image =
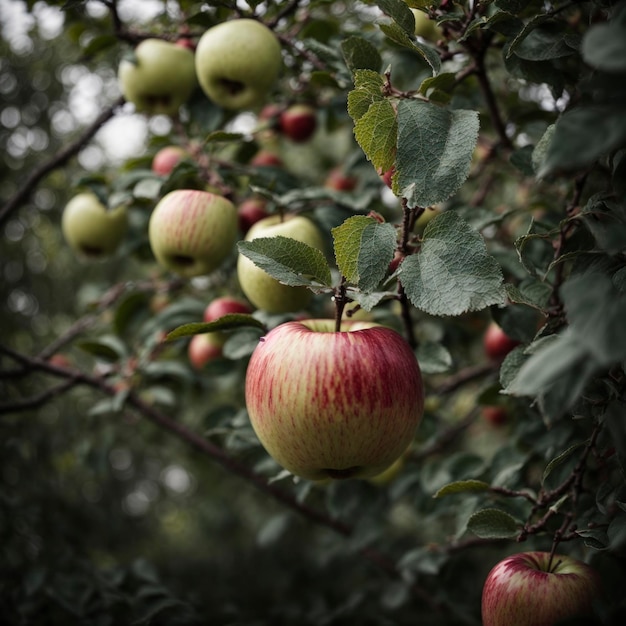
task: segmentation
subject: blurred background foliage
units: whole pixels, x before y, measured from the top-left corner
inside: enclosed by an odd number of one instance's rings
[[[483,352],[482,334],[494,315],[521,341],[530,341],[541,317],[524,306],[440,319],[415,311],[414,324],[420,340],[446,346],[430,362],[426,413],[414,447],[397,475],[386,484],[352,481],[321,485],[280,479],[270,485],[289,494],[291,507],[125,406],[128,390],[225,450],[244,465],[269,478],[279,472],[259,448],[246,417],[243,396],[244,363],[259,335],[253,331],[233,333],[224,358],[199,372],[188,364],[185,341],[162,346],[162,333],[197,319],[213,297],[238,290],[233,277],[234,256],[213,276],[184,283],[158,270],[151,257],[144,229],[155,198],[169,188],[201,185],[196,167],[181,165],[166,182],[149,175],[151,158],[159,147],[187,137],[198,139],[219,128],[252,128],[252,115],[229,116],[197,93],[180,120],[136,115],[128,104],[118,110],[117,63],[132,46],[114,31],[106,2],[0,0],[0,152],[0,196],[3,206],[36,170],[75,141],[109,106],[116,112],[76,154],[43,177],[22,204],[3,219],[1,236],[0,325],[3,344],[27,355],[39,355],[106,381],[118,392],[112,396],[83,383],[46,397],[60,379],[40,370],[20,377],[16,361],[3,356],[0,398],[20,410],[0,415],[0,622],[8,624],[479,624],[482,581],[497,559],[514,550],[551,547],[551,532],[530,536],[520,547],[510,538],[479,539],[466,531],[469,517],[493,498],[481,493],[433,499],[438,489],[454,481],[477,477],[514,490],[537,484],[548,461],[590,435],[587,421],[560,420],[548,429],[528,400],[499,396],[500,380]],[[536,218],[558,226],[573,185],[569,178],[537,182],[528,172],[529,147],[535,146],[566,103],[553,81],[532,83],[520,68],[506,68],[497,45],[486,58],[491,81],[516,143],[516,163],[489,152],[496,136],[474,75],[453,91],[454,106],[481,111],[481,136],[470,180],[448,204],[481,230],[508,279],[520,279],[526,273],[513,244]],[[213,148],[224,164],[219,173],[238,201],[256,184],[279,192],[321,186],[330,168],[346,165],[359,181],[357,190],[340,209],[329,200],[316,202],[314,217],[330,228],[352,214],[376,210],[392,222],[401,210],[355,142],[344,102],[351,77],[344,67],[344,87],[323,72],[299,85],[299,63],[293,57],[277,93],[300,92],[320,100],[320,130],[310,144],[280,146],[287,169],[249,169],[248,160],[259,146],[251,141]],[[64,204],[81,187],[131,200],[131,233],[114,257],[98,263],[79,260],[63,241],[59,222]],[[417,89],[430,72],[422,57],[376,34],[372,4],[314,1],[308,7],[311,17],[300,37],[311,37],[330,58],[342,33],[361,33],[375,40],[399,90]],[[231,14],[230,3],[120,1],[116,4],[126,31],[174,35],[183,21],[196,33]],[[592,557],[616,599],[625,583],[623,527],[608,543],[600,538]],[[619,470],[598,460],[588,472],[591,488],[580,507],[602,507]],[[603,12],[602,3],[560,3],[559,7],[578,39],[592,15]],[[564,60],[552,78],[572,94],[580,69],[575,59]],[[509,414],[505,425],[493,425],[480,414],[481,405],[503,401]],[[497,505],[519,520],[527,517],[527,503],[509,497]],[[551,477],[556,485],[573,470],[577,456],[563,458]],[[397,308],[384,304],[373,315],[401,329]],[[540,10],[537,3],[507,3],[527,19]],[[312,315],[332,315],[330,303],[319,297],[311,308]],[[527,254],[537,260],[548,254],[539,241],[529,243]],[[566,548],[580,558],[590,553],[579,538]],[[585,194],[600,188],[602,176],[591,172]],[[453,374],[477,368],[482,375],[455,382]],[[306,511],[322,511],[320,524]],[[271,2],[270,15],[283,7]]]

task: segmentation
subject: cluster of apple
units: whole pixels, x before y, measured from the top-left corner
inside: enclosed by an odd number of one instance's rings
[[[398,332],[370,321],[342,321],[339,331],[331,319],[305,319],[281,323],[261,338],[249,361],[245,383],[245,398],[250,421],[262,445],[279,465],[303,479],[316,480],[378,477],[401,466],[404,455],[413,441],[424,410],[424,390],[421,372],[413,350]],[[237,19],[214,26],[201,37],[195,50],[184,40],[178,44],[149,38],[137,46],[133,61],[124,60],[119,67],[119,82],[125,97],[144,113],[174,115],[198,85],[213,102],[227,109],[240,110],[260,107],[278,76],[282,62],[279,42],[269,29],[255,20]],[[247,240],[285,236],[323,251],[325,241],[316,223],[301,215],[270,215],[263,197],[251,197],[236,207],[231,200],[214,192],[179,188],[166,194],[156,205],[149,220],[148,237],[155,258],[163,268],[187,278],[213,273],[230,256],[240,233]],[[550,626],[562,619],[589,613],[600,586],[592,568],[570,557],[533,552],[513,555],[493,567],[483,589],[482,610],[484,626]],[[240,253],[236,265],[237,280],[246,300],[225,295],[208,304],[202,320],[209,323],[231,314],[252,314],[256,308],[273,315],[306,310],[312,291],[282,284]],[[104,256],[114,251],[123,238],[129,220],[124,205],[110,209],[93,193],[80,193],[71,200],[63,213],[63,233],[72,247],[87,256]],[[287,106],[268,106],[258,115],[264,127],[300,144],[311,138],[318,124],[314,107],[300,103]],[[221,356],[226,337],[222,331],[195,334],[188,346],[189,361],[198,369]],[[518,344],[493,322],[484,334],[484,352],[496,364]],[[167,176],[188,153],[180,146],[169,146],[156,153],[151,167],[157,175]],[[338,167],[327,174],[326,187],[340,191],[352,191],[358,181]],[[441,34],[423,12],[415,10],[416,34],[430,40]],[[485,407],[484,416],[495,424],[507,420],[503,407]],[[282,165],[278,156],[261,151],[253,160],[254,165]],[[381,174],[382,181],[391,188],[393,169]],[[427,210],[426,220],[436,213]]]

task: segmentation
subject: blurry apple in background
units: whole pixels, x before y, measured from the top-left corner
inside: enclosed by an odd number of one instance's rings
[[[127,100],[135,105],[137,111],[152,115],[162,114],[172,116],[176,115],[180,106],[189,99],[197,85],[194,58],[194,53],[185,47],[159,39],[149,38],[139,43],[135,49],[133,60],[122,59],[118,69],[118,82],[122,93]]]
[[[191,339],[188,346],[188,358],[192,365],[197,369],[201,369],[208,363],[221,358],[223,354],[223,346],[226,340],[226,336],[222,333],[218,332],[212,332],[194,335]]]
[[[70,247],[81,256],[94,259],[109,256],[116,250],[124,238],[128,228],[128,218],[126,206],[121,205],[113,209],[107,209],[93,192],[83,192],[76,195],[68,202],[63,211],[61,225],[63,234]]]
[[[240,253],[237,262],[237,275],[241,289],[250,302],[256,307],[270,313],[282,313],[298,311],[306,307],[311,300],[312,292],[305,287],[295,287],[282,284],[253,263],[250,259]],[[245,238],[246,242],[261,237],[270,237],[281,236],[288,237],[307,244],[320,250],[324,249],[324,242],[319,228],[308,218],[298,215],[288,215],[283,217],[277,214],[263,219],[250,228]]]
[[[411,10],[414,16],[415,22],[415,35],[416,35],[428,41],[435,42],[442,37],[442,31],[440,26],[435,21],[430,19],[428,15],[422,10],[412,8]]]
[[[223,108],[234,110],[254,109],[261,106],[277,79],[282,67],[282,57],[280,43],[272,31],[266,26],[257,20],[242,18],[223,22],[208,29],[202,36],[197,44],[195,57],[198,80],[202,89],[211,100]]]
[[[317,127],[317,114],[316,109],[309,105],[305,104],[295,104],[280,113],[278,120],[280,132],[294,142],[301,143],[308,141],[313,135]]]
[[[166,146],[157,151],[154,156],[152,161],[151,168],[153,172],[161,176],[168,176],[179,162],[188,156],[187,152],[183,147],[171,145],[173,146]]]
[[[593,613],[593,602],[601,595],[601,584],[599,576],[591,566],[569,556],[554,555],[551,560],[549,552],[526,552],[510,556],[501,561],[490,571],[484,584],[482,595],[482,614],[483,626],[553,626],[569,618],[589,618]]]
[[[227,198],[205,191],[183,189],[170,192],[162,198],[154,209],[149,222],[149,239],[152,250],[158,262],[164,267],[188,278],[210,273],[219,267],[229,254],[233,251],[237,237],[237,212],[235,207]]]
[[[267,210],[267,202],[264,198],[258,197],[260,198],[249,198],[243,201],[237,208],[239,229],[244,236],[253,225],[262,219],[270,215]]]
[[[379,174],[379,175],[381,179],[387,187],[391,189],[392,187],[392,179],[395,172],[395,167],[393,167]]]
[[[486,405],[488,406],[483,406],[481,412],[484,419],[495,426],[502,426],[507,422],[508,418],[508,413],[505,407],[498,405]]]
[[[345,172],[341,166],[337,166],[329,171],[323,185],[329,189],[340,191],[351,191],[355,189],[358,183],[358,179],[356,177]]]
[[[521,343],[509,337],[496,322],[491,322],[488,326],[483,337],[483,341],[484,351],[488,358],[495,361],[500,361],[504,359],[508,353]]]
[[[249,163],[254,166],[267,166],[282,167],[284,164],[282,158],[277,154],[269,150],[261,149],[254,156]]]
[[[252,309],[248,303],[241,299],[231,296],[220,296],[211,301],[204,311],[203,317],[203,321],[209,323],[229,314],[248,314],[252,313]]]
[[[295,475],[311,480],[350,478],[365,478],[378,475],[391,466],[407,449],[413,440],[423,412],[424,393],[420,369],[412,349],[402,336],[392,329],[364,321],[343,321],[340,332],[335,332],[335,321],[318,319],[283,323],[261,338],[250,359],[246,375],[245,396],[251,423],[262,444],[277,463]]]

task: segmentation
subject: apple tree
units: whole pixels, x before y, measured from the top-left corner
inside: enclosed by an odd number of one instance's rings
[[[400,624],[451,625],[624,624],[626,610],[626,270],[626,2],[608,0],[465,0],[261,1],[6,0],[0,7],[1,280],[0,285],[0,621],[4,624]],[[512,592],[501,573],[526,583]]]

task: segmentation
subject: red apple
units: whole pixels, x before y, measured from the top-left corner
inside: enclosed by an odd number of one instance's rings
[[[497,564],[488,575],[482,592],[482,614],[483,626],[553,626],[563,620],[578,617],[588,617],[593,614],[592,606],[594,599],[600,595],[601,584],[598,573],[588,565],[569,556],[554,555],[551,560],[549,552],[527,552],[509,556]]]
[[[280,156],[272,152],[267,150],[261,149],[255,155],[250,162],[251,165],[256,166],[268,166],[281,167],[283,166],[283,162]]]
[[[495,361],[499,361],[504,359],[508,353],[512,351],[520,342],[509,337],[497,323],[491,322],[487,328],[483,338],[483,343],[485,354],[491,359]]]
[[[327,188],[339,191],[351,191],[355,189],[358,183],[358,179],[355,177],[346,173],[342,167],[337,167],[330,170],[324,182],[324,186]]]
[[[365,478],[380,474],[397,460],[412,442],[423,412],[424,391],[420,369],[412,349],[402,336],[395,331],[372,322],[344,320],[338,333],[333,319],[286,322],[273,329],[260,340],[251,357],[246,374],[245,393],[247,407],[252,425],[261,443],[276,462],[295,475],[311,480],[331,478]]]
[[[252,309],[248,303],[241,299],[230,296],[222,296],[213,300],[206,308],[204,312],[203,320],[208,323],[216,320],[228,314],[248,314],[252,313]]]
[[[261,198],[247,198],[237,208],[239,229],[244,236],[253,225],[262,219],[270,215],[267,209],[267,202]]]
[[[508,416],[506,409],[502,406],[494,405],[491,405],[482,407],[482,414],[486,421],[496,426],[500,426],[506,423]]]
[[[308,141],[313,135],[317,127],[317,116],[316,111],[312,106],[304,104],[296,104],[289,107],[280,114],[278,119],[280,131],[288,138],[297,143],[302,143]]]
[[[225,335],[219,332],[206,333],[194,335],[191,339],[188,346],[188,355],[190,363],[197,369],[201,369],[208,363],[222,357],[222,352],[226,337]]]
[[[165,176],[169,175],[178,163],[187,156],[187,152],[182,147],[173,145],[171,146],[166,146],[157,151],[153,158],[151,166],[152,171],[161,176]]]

